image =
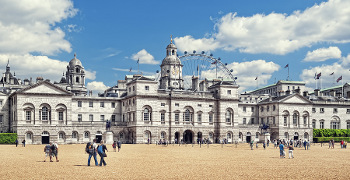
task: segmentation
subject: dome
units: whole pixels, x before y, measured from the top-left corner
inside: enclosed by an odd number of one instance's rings
[[[79,66],[83,67],[81,61],[80,60],[76,58],[76,54],[74,54],[74,58],[69,62],[69,66],[72,67]]]
[[[168,48],[177,49],[175,45],[172,43],[168,45],[167,48],[168,50]]]
[[[171,64],[181,64],[181,62],[179,58],[177,56],[173,55],[172,56],[168,56],[163,59],[162,64],[162,65]]]

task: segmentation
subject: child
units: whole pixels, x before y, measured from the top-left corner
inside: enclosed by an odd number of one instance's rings
[[[112,146],[114,150],[115,153],[116,151],[116,146],[117,144],[115,140],[113,144],[112,145]]]

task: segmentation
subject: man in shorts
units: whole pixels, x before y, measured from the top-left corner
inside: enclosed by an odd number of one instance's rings
[[[55,143],[52,144],[51,142],[51,156],[55,156],[56,158],[56,162],[59,162],[58,157],[58,145]],[[51,160],[50,162],[52,162]]]

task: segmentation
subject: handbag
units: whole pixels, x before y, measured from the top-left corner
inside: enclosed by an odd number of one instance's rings
[[[103,157],[107,157],[107,154],[105,153],[103,153]]]

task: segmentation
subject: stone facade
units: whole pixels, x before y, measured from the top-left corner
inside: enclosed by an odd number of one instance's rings
[[[21,83],[12,76],[8,65],[5,70],[11,81],[3,77],[3,88],[0,94],[0,132],[16,132],[20,141],[25,138],[28,144],[39,144],[54,141],[61,143],[85,143],[96,139],[106,139],[106,133],[113,133],[113,140],[120,140],[124,143],[153,143],[162,139],[170,142],[181,141],[194,144],[198,139],[207,139],[214,143],[224,139],[231,143],[236,142],[264,141],[266,131],[270,134],[270,139],[305,139],[312,140],[312,128],[350,128],[350,102],[345,98],[339,96],[339,89],[343,90],[344,95],[348,94],[348,84],[343,88],[329,88],[316,94],[302,93],[305,88],[305,83],[293,81],[280,81],[275,84],[250,92],[242,94],[238,93],[239,86],[232,82],[205,79],[200,82],[197,76],[192,78],[193,85],[191,89],[184,89],[182,75],[182,65],[180,59],[176,55],[176,46],[172,43],[166,47],[166,56],[161,65],[161,76],[159,82],[151,77],[139,75],[127,75],[124,80],[119,80],[117,85],[108,89],[97,97],[93,97],[85,88],[85,74],[81,61],[74,57],[67,67],[67,72],[58,83],[53,84],[42,78],[38,78],[36,83],[27,80]],[[107,121],[111,122],[111,128],[107,132],[106,125]],[[262,125],[269,126],[266,130],[262,130]],[[12,86],[21,88],[12,90]]]

